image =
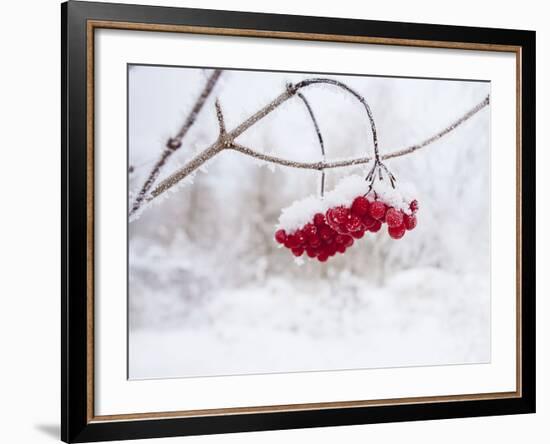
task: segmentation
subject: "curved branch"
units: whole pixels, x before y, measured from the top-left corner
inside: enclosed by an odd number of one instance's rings
[[[307,99],[306,99],[304,95],[298,92],[297,96],[302,100],[306,107],[310,116],[316,132],[321,150],[321,154],[323,159],[325,159],[325,153],[324,142],[315,116],[313,112],[313,110]]]
[[[362,104],[366,111],[369,121],[371,129],[373,140],[375,159],[379,159],[377,132],[376,127],[371,109],[364,97],[342,82],[333,79],[325,78],[314,78],[310,79],[307,79],[297,83],[295,86],[296,89],[300,89],[311,85],[320,84],[327,84],[335,86],[344,90],[353,96]]]
[[[306,107],[315,129],[318,139],[321,151],[322,161],[324,162],[326,159],[324,143],[317,120],[314,113],[312,108],[305,96],[298,91],[297,95],[302,101]],[[325,172],[323,168],[321,171],[321,178],[320,193],[322,199],[324,197],[325,179]]]

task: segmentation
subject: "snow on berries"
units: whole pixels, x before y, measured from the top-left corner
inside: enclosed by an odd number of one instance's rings
[[[362,176],[354,175],[342,179],[334,189],[326,194],[324,198],[310,196],[296,202],[282,211],[275,235],[275,241],[291,251],[295,257],[305,256],[323,262],[338,254],[342,254],[368,233],[377,233],[386,223],[389,236],[393,239],[401,239],[407,231],[413,230],[417,224],[418,203],[407,188],[402,186],[398,190],[388,186],[383,182],[379,182],[369,191],[367,184]]]

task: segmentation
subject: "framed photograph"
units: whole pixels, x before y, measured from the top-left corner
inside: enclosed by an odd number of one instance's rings
[[[62,5],[62,431],[65,443],[525,413],[535,412],[535,32],[524,31],[68,1]]]

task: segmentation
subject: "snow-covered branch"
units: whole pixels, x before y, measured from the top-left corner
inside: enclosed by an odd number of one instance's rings
[[[291,88],[287,88],[283,93],[278,96],[268,104],[245,120],[233,130],[220,135],[214,143],[192,159],[185,165],[163,181],[151,192],[151,196],[147,200],[149,201],[171,188],[198,168],[208,160],[224,149],[229,148],[234,139],[289,99],[294,96],[296,91]]]
[[[135,213],[141,206],[163,167],[171,155],[180,148],[182,144],[182,140],[193,125],[197,117],[215,86],[222,72],[220,69],[215,69],[208,79],[202,91],[184,122],[175,136],[169,139],[166,143],[165,149],[162,152],[160,157],[154,166],[139,192],[131,208],[130,214]]]
[[[438,140],[455,129],[468,120],[485,107],[490,104],[490,95],[487,95],[483,100],[466,113],[439,132],[419,143],[383,156],[381,157],[383,160],[397,157],[409,154],[430,144]]]
[[[216,109],[221,131],[224,124],[223,132],[213,144],[194,158],[187,164],[171,175],[162,182],[151,192],[151,196],[147,200],[149,201],[158,196],[172,187],[216,154],[224,149],[231,148],[235,139],[245,131],[295,95],[301,89],[309,86],[321,84],[328,84],[336,87],[342,89],[356,98],[364,107],[367,113],[371,128],[375,154],[375,156],[378,160],[378,153],[377,134],[372,112],[367,102],[360,94],[341,82],[332,79],[320,78],[314,78],[310,79],[306,79],[294,85],[289,83],[285,91],[261,109],[248,118],[230,132],[225,132],[225,126],[219,103]]]
[[[343,83],[328,79],[306,79],[294,85],[288,84],[286,90],[265,106],[249,117],[231,131],[226,132],[223,116],[219,102],[215,103],[218,121],[220,128],[220,134],[215,142],[190,160],[186,164],[164,180],[154,189],[146,200],[150,201],[163,193],[191,174],[209,160],[224,150],[232,150],[259,160],[288,167],[322,171],[326,169],[345,167],[369,163],[374,160],[381,161],[410,154],[436,141],[452,131],[491,103],[489,94],[478,104],[466,113],[439,132],[420,143],[383,155],[379,155],[376,129],[370,108],[363,97]],[[263,153],[238,143],[234,140],[249,128],[289,99],[296,95],[299,89],[322,83],[330,84],[343,89],[358,99],[365,108],[371,127],[375,151],[375,157],[362,157],[329,161],[323,160],[316,162],[301,162]],[[319,136],[318,128],[316,129]]]
[[[374,160],[374,157],[361,157],[337,160],[333,161],[303,162],[296,161],[265,154],[246,147],[236,143],[234,143],[227,148],[266,162],[288,167],[313,170],[318,170],[338,168],[366,164]],[[380,160],[386,160],[410,154],[438,140],[468,120],[485,107],[490,104],[490,97],[488,94],[482,101],[466,113],[439,132],[421,142],[393,152],[380,156]]]
[[[303,162],[291,160],[262,153],[241,145],[237,143],[233,143],[229,148],[230,149],[260,160],[278,165],[302,169],[315,170],[319,170],[337,168],[369,163],[374,158],[368,157],[352,158],[333,161]]]

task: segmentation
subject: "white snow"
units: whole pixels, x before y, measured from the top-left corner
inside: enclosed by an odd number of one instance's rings
[[[436,269],[427,268],[398,272],[382,288],[343,272],[333,277],[332,289],[323,283],[313,286],[306,279],[293,282],[275,277],[269,278],[262,287],[252,285],[221,292],[206,302],[199,311],[190,314],[179,328],[134,330],[130,337],[130,377],[134,379],[262,373],[430,365],[481,363],[490,361],[488,326],[489,294],[486,281],[475,275],[450,274]],[[362,289],[355,294],[354,288]]]
[[[295,201],[288,207],[282,210],[276,228],[292,233],[301,228],[307,223],[312,221],[313,217],[316,213],[325,213],[328,209],[339,206],[350,207],[356,197],[365,195],[369,190],[369,186],[364,177],[359,175],[350,175],[340,180],[333,190],[326,192],[324,198],[313,195]],[[410,214],[409,206],[411,201],[415,199],[414,187],[410,184],[404,184],[398,183],[394,189],[388,179],[380,181],[377,177],[367,197],[372,201],[375,197],[388,205]]]
[[[368,195],[369,200],[373,200],[375,195],[377,200],[384,202],[388,206],[393,207],[402,211],[407,214],[411,214],[410,203],[417,198],[416,192],[416,188],[411,182],[403,182],[397,181],[394,189],[391,185],[390,181],[386,179],[381,181],[376,177],[372,189]]]
[[[399,207],[401,198],[419,200],[418,226],[399,241],[391,239],[384,230],[364,238],[355,247],[323,264],[310,260],[296,267],[293,258],[272,240],[281,209],[301,202],[283,214],[280,223],[296,226],[305,222],[319,209],[319,172],[288,168],[260,168],[257,161],[231,151],[223,152],[205,164],[209,171],[184,180],[129,224],[129,373],[131,378],[160,378],[202,375],[260,373],[397,366],[481,363],[491,360],[490,333],[490,109],[485,109],[465,124],[437,142],[410,155],[386,160],[385,165],[396,175],[399,195],[393,195],[387,181],[374,185],[383,199]],[[335,76],[367,97],[376,121],[381,155],[427,139],[480,101],[490,90],[489,83],[396,78]],[[151,168],[138,166],[156,160],[167,138],[176,132],[206,78],[202,70],[133,66],[129,73],[129,162],[137,168],[129,179],[129,191],[138,192]],[[296,82],[310,75],[232,71],[223,74],[224,81],[209,100],[178,150],[161,173],[159,182],[216,139],[218,130],[213,101],[219,96],[229,130],[280,93],[287,81]],[[330,86],[308,88],[303,91],[314,109],[325,143],[327,161],[373,155],[370,129],[361,106]],[[292,99],[236,139],[244,146],[290,159],[313,162],[321,160],[317,137],[302,102]],[[370,164],[326,170],[327,197],[321,205],[348,204],[363,191]]]

